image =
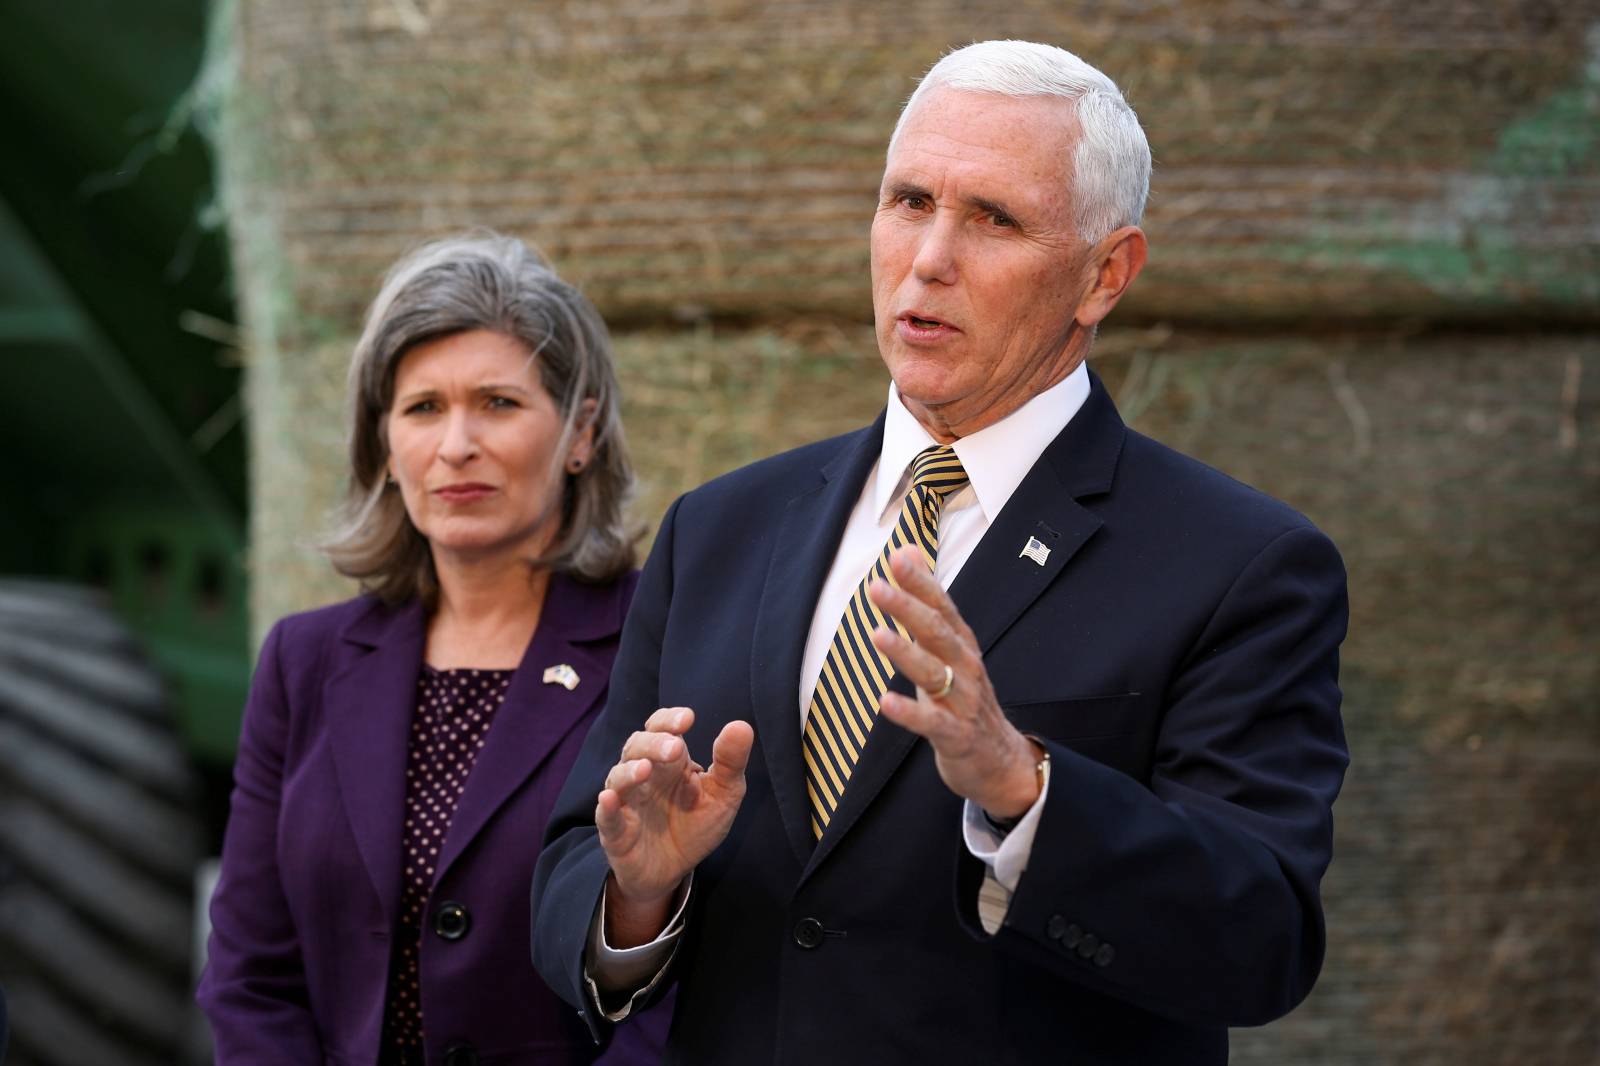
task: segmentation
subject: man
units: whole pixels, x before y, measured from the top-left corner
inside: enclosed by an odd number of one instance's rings
[[[1332,805],[1347,759],[1338,712],[1337,653],[1347,619],[1343,566],[1330,542],[1294,511],[1126,429],[1086,360],[1095,330],[1136,278],[1147,256],[1141,217],[1151,158],[1140,127],[1113,82],[1066,51],[1023,42],[989,42],[953,52],[933,68],[907,104],[891,143],[871,238],[877,339],[893,381],[886,411],[872,427],[742,468],[679,499],[666,515],[632,609],[604,711],[557,806],[534,882],[534,960],[555,989],[581,1010],[598,1038],[676,978],[680,992],[668,1059],[685,1063],[1223,1063],[1229,1026],[1261,1024],[1290,1010],[1312,988],[1324,949],[1319,883],[1330,857]]]

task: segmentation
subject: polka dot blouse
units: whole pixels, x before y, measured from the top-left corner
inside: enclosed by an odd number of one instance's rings
[[[515,672],[511,670],[437,669],[425,665],[418,686],[418,699],[408,743],[403,850],[401,912],[389,978],[385,1021],[386,1062],[422,1062],[423,1008],[420,1000],[419,956],[423,922],[438,857],[469,775]]]

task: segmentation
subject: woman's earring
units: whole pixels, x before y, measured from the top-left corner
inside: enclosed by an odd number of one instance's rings
[[[385,482],[387,486],[393,486],[397,484],[396,480],[391,473],[386,473]]]
[[[574,474],[581,472],[584,467],[583,461],[575,457],[568,459],[567,466],[568,472]]]

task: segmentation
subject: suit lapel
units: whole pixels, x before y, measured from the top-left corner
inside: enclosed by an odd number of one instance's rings
[[[352,621],[341,634],[341,652],[350,658],[325,684],[324,701],[339,790],[360,854],[389,923],[396,921],[401,887],[400,860],[408,735],[413,715],[425,641],[425,616],[419,603],[392,610],[374,602],[371,610]]]
[[[539,624],[491,725],[455,811],[436,866],[436,884],[495,813],[550,756],[565,737],[606,694],[612,661],[602,644],[619,631],[623,613],[618,585],[585,585],[558,574],[552,575]],[[579,680],[574,689],[543,681],[546,669],[560,665],[572,666]],[[535,840],[542,826],[531,826],[529,841]]]
[[[986,654],[995,642],[1033,603],[1102,524],[1099,518],[1076,502],[1065,490],[1056,470],[1048,464],[1039,464],[1030,472],[992,524],[950,588],[950,595],[965,622],[973,631],[981,650]],[[1043,563],[1021,552],[1034,539],[1049,549]]]
[[[751,682],[757,741],[764,756],[778,809],[797,860],[804,864],[814,851],[801,755],[801,730],[798,690],[803,655],[817,600],[851,511],[881,449],[883,419],[881,415],[873,425],[855,435],[826,466],[787,503],[776,538],[772,560],[758,609],[752,645]]]
[[[950,588],[951,597],[985,653],[1046,589],[1102,524],[1100,519],[1077,502],[1077,498],[1109,491],[1126,430],[1098,376],[1090,372],[1091,392],[1084,405],[1044,451],[991,524]],[[880,717],[875,724],[838,806],[807,864],[802,881],[821,863],[873,802],[920,738]],[[1020,553],[1033,537],[1050,550],[1042,564]],[[906,695],[914,694],[910,681],[897,673],[888,689]],[[835,550],[838,536],[827,542]]]

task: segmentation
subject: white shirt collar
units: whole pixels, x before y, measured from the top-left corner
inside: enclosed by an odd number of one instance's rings
[[[1060,382],[1037,395],[1000,421],[954,442],[953,447],[964,468],[987,521],[992,522],[1044,450],[1078,412],[1091,391],[1085,362]],[[898,504],[903,496],[910,463],[922,450],[936,443],[900,400],[896,386],[890,382],[883,441],[874,489],[873,513],[881,519],[890,503]]]

